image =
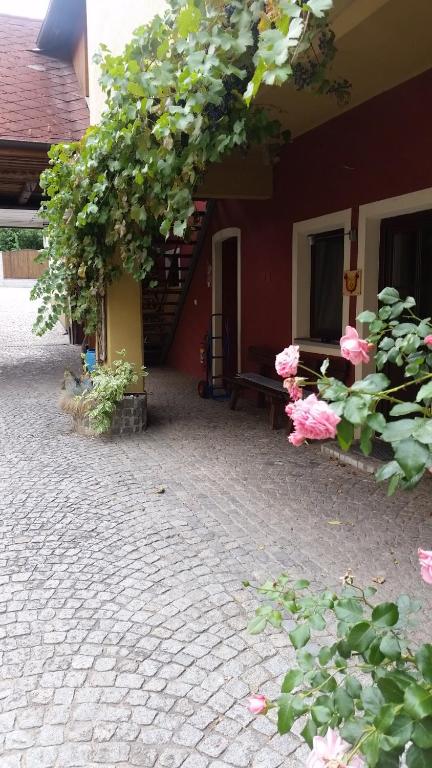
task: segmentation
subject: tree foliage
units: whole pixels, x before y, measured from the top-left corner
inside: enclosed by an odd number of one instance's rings
[[[43,248],[43,235],[42,230],[31,228],[0,228],[0,251],[9,251],[27,249],[39,250]]]
[[[113,56],[105,47],[99,56],[101,81],[106,97],[106,110],[98,126],[90,128],[80,142],[52,147],[50,166],[41,179],[46,198],[41,211],[49,223],[49,267],[32,292],[42,302],[35,328],[39,334],[51,328],[64,310],[93,330],[98,322],[98,303],[107,285],[123,268],[137,279],[143,279],[150,269],[159,242],[170,234],[188,238],[188,220],[193,210],[193,195],[207,167],[233,150],[264,142],[270,145],[283,141],[280,125],[253,101],[262,83],[279,85],[291,78],[295,86],[345,98],[349,87],[345,81],[329,81],[325,74],[335,52],[333,36],[325,16],[332,4],[332,0],[234,0],[228,4],[222,0],[171,0],[166,15],[137,30],[121,56]]]

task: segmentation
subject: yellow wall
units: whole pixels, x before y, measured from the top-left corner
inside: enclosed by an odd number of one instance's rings
[[[125,348],[127,361],[134,364],[137,370],[144,364],[143,355],[142,318],[141,295],[141,284],[127,274],[123,274],[118,280],[108,286],[106,298],[106,329],[107,363],[111,364],[118,356],[118,352]],[[136,383],[129,388],[129,392],[144,392],[144,382],[141,376]]]
[[[87,33],[85,29],[80,36],[77,42],[75,49],[73,53],[72,64],[80,84],[82,93],[85,97],[89,95],[88,72],[88,62],[87,39]]]

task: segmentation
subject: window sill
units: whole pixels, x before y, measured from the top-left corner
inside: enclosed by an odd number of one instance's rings
[[[301,351],[314,353],[336,357],[340,357],[341,355],[339,343],[326,343],[311,339],[303,338],[294,338],[294,343],[299,345]]]

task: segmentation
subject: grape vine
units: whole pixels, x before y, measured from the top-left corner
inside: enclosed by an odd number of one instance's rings
[[[193,196],[208,166],[236,149],[266,142],[271,145],[285,141],[280,125],[254,99],[261,86],[293,80],[296,87],[339,96],[350,89],[344,81],[328,81],[325,74],[336,50],[326,14],[333,0],[233,0],[228,4],[221,0],[170,0],[166,15],[137,30],[121,56],[113,56],[105,47],[99,55],[102,86],[106,96],[106,109],[98,125],[90,128],[80,142],[55,145],[50,152],[50,165],[40,180],[46,197],[41,211],[48,224],[49,248],[41,256],[50,264],[32,292],[40,304],[34,331],[40,334],[53,327],[62,313],[83,322],[89,332],[98,326],[100,301],[108,284],[124,269],[140,281],[151,269],[158,242],[170,234],[187,238],[188,220],[194,210]]]

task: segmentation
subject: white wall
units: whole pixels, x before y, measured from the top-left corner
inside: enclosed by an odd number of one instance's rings
[[[98,121],[103,110],[104,100],[98,81],[99,77],[99,68],[91,61],[102,43],[106,44],[115,55],[121,53],[126,43],[129,42],[135,29],[151,20],[157,13],[162,14],[165,6],[165,0],[102,0],[87,0],[87,14],[89,66],[89,95],[90,118],[93,124]]]

